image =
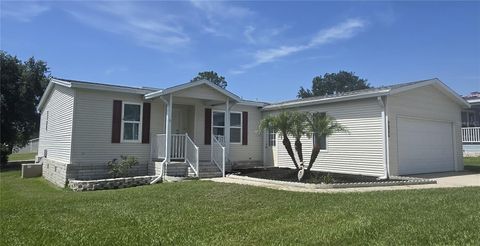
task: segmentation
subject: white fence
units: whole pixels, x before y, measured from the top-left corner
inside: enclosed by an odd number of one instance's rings
[[[466,128],[462,128],[462,142],[465,143],[480,143],[480,127],[464,127]]]
[[[190,165],[198,178],[199,175],[199,150],[198,146],[196,146],[192,139],[187,135],[189,134],[185,134],[186,141],[185,144],[185,162]]]
[[[39,138],[35,138],[28,141],[28,142],[25,146],[21,147],[15,147],[13,150],[14,153],[34,153],[38,152]]]

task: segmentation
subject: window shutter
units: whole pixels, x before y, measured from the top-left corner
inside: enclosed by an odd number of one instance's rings
[[[210,145],[211,143],[212,125],[212,109],[208,108],[205,108],[205,123],[204,138],[205,136],[204,143],[206,145]]]
[[[113,107],[112,126],[112,137],[111,142],[114,143],[120,143],[121,133],[121,126],[122,118],[121,120],[122,112],[122,101],[120,100],[114,100],[113,103]]]
[[[149,143],[150,131],[150,122],[151,104],[149,103],[143,103],[142,123],[142,143]]]
[[[242,145],[248,145],[248,112],[244,111],[242,113]]]

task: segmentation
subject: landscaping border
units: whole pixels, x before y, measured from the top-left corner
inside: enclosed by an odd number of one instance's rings
[[[391,176],[392,179],[401,179],[393,181],[371,182],[366,182],[346,183],[326,184],[322,183],[320,184],[304,183],[283,181],[268,179],[256,178],[231,174],[226,176],[229,178],[241,180],[252,181],[278,185],[298,187],[302,188],[315,189],[329,189],[344,188],[367,187],[389,186],[408,185],[433,184],[437,184],[437,181],[432,179],[428,179],[409,177]]]
[[[159,176],[136,176],[134,177],[113,178],[109,179],[87,180],[69,180],[68,187],[74,191],[89,191],[109,189],[113,189],[133,187],[138,186],[145,185],[149,185],[154,179]]]

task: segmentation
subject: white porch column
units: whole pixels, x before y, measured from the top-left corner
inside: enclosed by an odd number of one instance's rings
[[[166,115],[165,133],[166,139],[165,148],[166,160],[166,164],[168,164],[170,163],[171,151],[171,133],[172,125],[171,127],[172,121],[172,112],[173,98],[172,94],[170,94],[167,106]]]
[[[225,162],[226,164],[229,156],[230,148],[230,110],[229,99],[228,97],[226,101],[225,116],[225,132],[224,136],[225,140]]]

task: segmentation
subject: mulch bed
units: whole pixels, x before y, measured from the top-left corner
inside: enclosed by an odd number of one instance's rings
[[[329,183],[348,183],[371,182],[378,182],[399,181],[399,179],[377,180],[377,177],[357,175],[345,174],[334,173],[330,173],[315,171],[311,171],[309,175],[305,176],[301,183],[310,183],[317,184],[324,183],[325,179]],[[273,167],[271,168],[257,168],[237,170],[237,175],[250,177],[255,178],[259,178],[273,180],[292,182],[299,182],[297,176],[298,171],[294,169]],[[325,177],[330,175],[331,179]]]

